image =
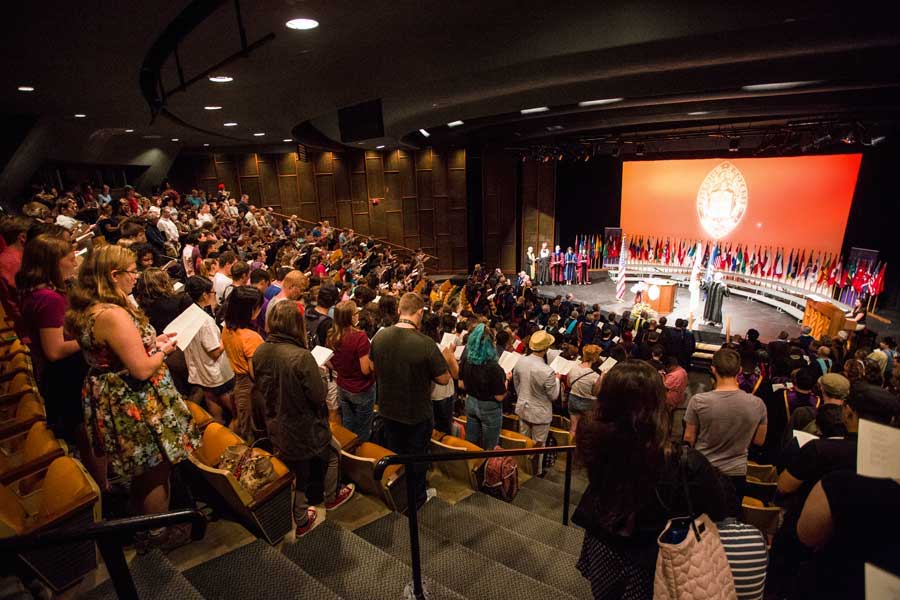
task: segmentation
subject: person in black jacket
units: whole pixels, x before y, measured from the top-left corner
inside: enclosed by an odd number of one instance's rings
[[[341,487],[339,481],[340,448],[333,440],[328,421],[328,413],[325,401],[326,391],[317,363],[310,352],[305,348],[303,316],[292,302],[281,302],[274,306],[267,320],[269,334],[265,342],[258,347],[252,358],[256,388],[265,399],[265,417],[267,433],[279,457],[294,472],[296,489],[293,508],[297,537],[303,536],[324,520],[315,507],[324,501],[326,510],[333,510],[345,503],[355,493],[353,484]]]

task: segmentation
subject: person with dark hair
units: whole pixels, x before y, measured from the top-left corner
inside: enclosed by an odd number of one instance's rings
[[[221,332],[214,319],[206,310],[215,310],[215,295],[212,284],[207,278],[194,276],[187,279],[185,286],[186,293],[204,312],[205,317],[202,325],[195,336],[184,351],[189,383],[198,386],[203,390],[208,410],[219,423],[236,426],[236,412],[230,393],[234,383],[234,376],[221,339]],[[223,409],[228,409],[231,421],[226,421]]]
[[[158,255],[156,250],[151,244],[141,244],[132,246],[132,250],[136,253],[138,269],[142,272],[154,267],[157,263],[157,257]]]
[[[688,446],[672,445],[669,440],[668,413],[665,408],[665,390],[660,374],[644,361],[624,360],[605,373],[592,418],[580,420],[577,433],[576,461],[587,469],[590,484],[573,516],[573,522],[586,530],[577,568],[590,582],[594,598],[626,598],[644,600],[653,598],[653,580],[658,548],[657,540],[671,515],[686,515],[690,512],[682,481],[686,481],[694,514],[705,513],[715,522],[729,514],[718,474],[703,455]]]
[[[452,380],[445,384],[435,384],[432,389],[431,395],[434,418],[434,429],[447,434],[453,434],[452,428],[456,395],[453,379],[459,378],[459,364],[454,356],[445,355]],[[430,310],[423,315],[420,332],[433,340],[438,347],[443,332],[452,333],[455,328],[446,329],[442,328],[442,318]]]
[[[334,351],[330,363],[336,374],[337,397],[340,404],[340,412],[343,426],[356,434],[361,442],[369,441],[376,397],[375,392],[374,366],[370,357],[371,345],[366,333],[355,326],[360,318],[355,301],[348,300],[338,304],[334,310],[333,322],[327,335],[326,345]]]
[[[767,422],[766,408],[762,400],[741,390],[736,379],[741,367],[740,356],[735,350],[724,348],[714,353],[711,368],[715,383],[715,390],[696,394],[690,399],[685,416],[684,440],[707,457],[711,464],[731,479],[735,487],[737,498],[742,499],[747,469],[748,450],[751,443],[761,447],[766,438]]]
[[[232,396],[237,418],[236,433],[249,442],[255,439],[262,429],[262,422],[254,418],[254,413],[262,406],[254,399],[253,372],[253,364],[251,360],[255,351],[264,342],[255,329],[254,323],[260,312],[262,301],[262,295],[257,289],[249,286],[234,288],[225,305],[225,327],[222,333],[222,343],[235,375]]]
[[[817,367],[808,367],[800,369],[794,373],[793,380],[794,385],[792,389],[783,391],[786,406],[790,414],[793,414],[796,409],[803,407],[809,407],[818,408],[821,402],[820,398],[815,394],[813,390],[819,375]]]
[[[316,346],[327,346],[327,337],[333,323],[333,319],[329,314],[340,299],[340,292],[331,282],[319,286],[316,296],[316,303],[313,309],[305,312],[307,338],[306,343],[310,351]],[[327,364],[320,367],[321,374],[327,390],[326,399],[331,422],[340,423],[341,419],[337,387],[334,374],[330,366]]]
[[[190,277],[195,275],[199,275],[201,256],[198,246],[199,240],[198,232],[189,232],[185,239],[185,244],[181,254],[182,262],[186,277]]]
[[[0,223],[0,235],[5,243],[5,247],[0,254],[0,275],[6,282],[9,287],[15,288],[15,277],[21,267],[26,240],[28,231],[31,225],[31,220],[25,217],[13,216],[4,218]]]
[[[180,314],[191,304],[191,299],[184,294],[175,294],[172,282],[168,274],[161,269],[153,267],[146,270],[139,277],[133,291],[133,296],[149,319],[151,324],[158,331],[162,331]]]
[[[464,353],[458,368],[459,374],[459,388],[466,391],[466,440],[486,450],[492,450],[498,445],[502,422],[502,403],[506,395],[507,377],[498,363],[498,356],[490,330],[484,323],[478,323],[468,336]],[[456,360],[448,358],[448,362]]]
[[[294,472],[296,488],[293,505],[293,513],[297,538],[305,535],[325,519],[314,506],[324,502],[325,510],[334,510],[349,500],[354,494],[355,486],[351,484],[342,487],[339,482],[340,447],[336,444],[330,431],[325,400],[326,392],[316,361],[305,347],[305,328],[303,315],[287,302],[274,305],[268,320],[269,334],[267,340],[257,348],[250,364],[257,381],[256,385],[264,403],[263,415],[266,430],[279,457]],[[237,288],[236,294],[247,288]]]

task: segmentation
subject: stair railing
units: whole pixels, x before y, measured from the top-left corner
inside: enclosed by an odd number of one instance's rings
[[[436,454],[414,455],[389,455],[382,458],[376,463],[374,470],[374,480],[379,481],[387,467],[394,465],[409,465],[472,459],[527,455],[542,455],[563,452],[567,454],[564,483],[562,524],[569,525],[569,504],[571,493],[572,467],[575,445],[557,446],[495,450],[474,452],[466,451]],[[419,536],[418,528],[416,491],[407,474],[406,490],[412,574],[412,597],[416,600],[427,600],[428,596],[423,586],[422,579]]]
[[[86,526],[75,526],[55,528],[23,536],[0,539],[0,556],[9,553],[16,553],[35,548],[93,539],[97,543],[118,598],[122,600],[140,600],[122,548],[131,540],[135,533],[183,523],[191,523],[191,539],[196,540],[202,539],[206,532],[207,519],[201,512],[193,510],[178,510],[170,512],[103,521]]]

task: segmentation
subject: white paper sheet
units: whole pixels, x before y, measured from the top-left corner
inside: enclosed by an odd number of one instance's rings
[[[550,368],[561,375],[567,375],[573,366],[575,366],[576,362],[571,360],[566,359],[561,356],[559,356],[550,364]]]
[[[329,348],[317,345],[313,349],[311,352],[317,363],[319,367],[324,366],[327,361],[333,356],[334,352]]]
[[[178,348],[184,351],[191,342],[203,324],[207,320],[208,316],[196,303],[193,303],[177,317],[165,328],[163,333],[169,334],[174,333],[177,335],[176,344]]]
[[[611,357],[609,357],[604,360],[604,362],[600,364],[599,369],[600,373],[605,373],[609,371],[618,361]]]
[[[859,475],[870,477],[900,479],[900,429],[865,420],[860,420],[858,432],[857,453],[857,471]]]
[[[380,299],[381,296],[377,296],[371,301],[374,303],[379,303]]]
[[[619,343],[620,339],[618,336],[616,336],[612,338],[613,343]]]
[[[807,443],[820,438],[812,434],[803,431],[797,430],[793,430],[793,437],[797,439],[799,446],[802,447]]]
[[[176,282],[173,284],[173,288],[176,293],[179,293],[184,290],[184,284],[180,282]]]
[[[448,347],[456,342],[456,338],[454,334],[450,333],[444,333],[442,337],[440,344],[439,342],[439,347],[442,351]]]
[[[503,368],[506,373],[510,373],[513,369],[518,361],[521,359],[522,355],[517,353],[512,352],[504,351],[501,356],[499,360],[499,365]]]
[[[869,563],[865,563],[864,567],[865,589],[865,596],[866,600],[896,600],[900,599],[900,578]]]
[[[457,346],[454,355],[457,360],[461,360],[463,352],[464,352],[466,346],[464,345],[459,345],[461,346]]]
[[[560,356],[561,352],[560,350],[551,348],[547,350],[547,360],[549,364],[553,362]]]

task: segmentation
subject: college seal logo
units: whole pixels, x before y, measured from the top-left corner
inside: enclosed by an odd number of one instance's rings
[[[697,210],[699,219],[702,226],[714,239],[719,239],[730,233],[740,222],[745,215],[748,202],[748,189],[746,181],[738,168],[728,161],[724,161],[711,170],[706,176],[699,189],[697,196]]]

